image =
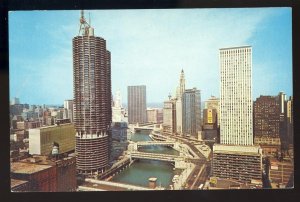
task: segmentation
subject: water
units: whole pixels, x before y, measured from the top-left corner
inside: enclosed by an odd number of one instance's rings
[[[170,163],[160,161],[146,160],[138,160],[119,174],[114,177],[111,181],[120,182],[148,187],[148,179],[151,177],[157,177],[157,186],[161,186],[169,189],[169,185],[172,184],[172,179],[175,174],[180,174],[181,170],[177,169],[173,170],[174,166]],[[162,146],[147,146],[149,147],[140,148],[139,151],[158,153],[170,154],[175,155],[179,155],[179,152],[171,148]],[[138,141],[150,141],[151,139],[148,134],[142,133],[138,133],[131,135],[131,141],[137,142]]]
[[[140,148],[139,147],[139,151],[144,152],[158,153],[174,155],[179,155],[179,152],[170,147],[163,146],[151,145],[152,146],[147,146]],[[147,133],[143,133],[139,132],[139,133],[132,134],[130,140],[135,142],[140,141],[151,141],[151,139]]]

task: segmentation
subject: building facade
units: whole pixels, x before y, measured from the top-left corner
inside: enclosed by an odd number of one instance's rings
[[[75,136],[76,132],[73,124],[69,123],[67,124],[63,124],[43,127],[31,129],[29,129],[29,154],[34,155],[48,155],[51,153],[53,144],[55,142],[59,144],[59,152],[60,154],[65,153],[67,153],[75,150]]]
[[[141,123],[145,123],[147,122],[146,105],[146,86],[144,85],[140,85],[138,86],[128,86],[128,92],[127,90],[128,98],[128,123],[131,124]]]
[[[115,95],[112,109],[112,122],[123,122],[124,120],[124,114],[125,112],[123,106],[122,108],[122,103],[121,94],[120,90],[118,90]]]
[[[226,179],[232,179],[241,182],[246,183],[244,182],[250,183],[254,180],[258,181],[262,181],[262,149],[258,146],[254,146],[226,145],[214,144],[213,149],[212,174],[214,176]]]
[[[147,108],[147,122],[150,123],[162,123],[162,121],[163,113],[161,108]]]
[[[78,36],[73,38],[73,45],[74,97],[74,120],[76,132],[76,147],[77,159],[76,157],[77,170],[79,174],[88,175],[94,175],[104,171],[108,165],[109,159],[109,151],[111,136],[111,123],[112,119],[111,98],[111,78],[110,53],[106,48],[106,41],[102,38],[94,35],[94,30],[86,21],[82,12],[80,22],[80,30]]]
[[[63,117],[65,119],[70,119],[71,122],[73,122],[73,102],[74,104],[73,100],[65,100],[64,103],[64,110],[65,108],[64,112]]]
[[[111,161],[117,160],[123,153],[127,148],[128,143],[127,142],[127,132],[128,126],[126,122],[113,122],[112,125],[112,147],[111,156],[110,154]]]
[[[287,131],[288,141],[289,145],[293,145],[294,143],[293,139],[294,139],[293,122],[293,98],[291,95],[288,101],[287,99],[286,106],[286,111],[287,127]]]
[[[219,127],[220,123],[220,102],[219,98],[215,97],[216,96],[212,96],[207,100],[206,100],[204,104],[205,104],[204,108],[207,109],[211,109],[216,110],[217,120],[217,124]]]
[[[278,101],[278,97],[274,96],[259,96],[254,103],[253,113],[254,123],[254,143],[260,145],[263,149],[264,154],[272,154],[276,152],[280,151],[281,147],[280,134],[280,106]]]
[[[200,91],[195,88],[191,89],[189,89],[185,90],[182,96],[182,131],[184,135],[198,137],[198,132],[201,131],[201,122],[200,124],[201,118],[201,106],[200,104],[201,100],[200,95]]]
[[[163,115],[163,123],[162,125],[163,129],[163,133],[167,135],[174,135],[172,134],[176,133],[176,100],[174,99],[172,99],[164,102]]]
[[[243,47],[224,48],[220,49],[220,73],[221,77],[220,120],[220,144],[214,144],[213,149],[212,176],[227,179],[233,179],[244,183],[248,183],[254,180],[262,183],[262,150],[259,145],[253,147],[253,116],[252,112],[253,108],[252,97],[252,46],[241,46]]]
[[[177,134],[182,135],[183,133],[183,118],[182,99],[183,99],[182,97],[185,91],[185,77],[183,69],[182,70],[180,74],[179,85],[177,88],[176,93],[176,128],[176,130]]]
[[[220,132],[221,144],[249,145],[253,145],[253,136],[252,97],[252,47],[248,46],[242,47],[220,49],[220,60],[221,82],[220,115]]]
[[[26,182],[26,184],[22,183],[23,185],[22,187],[18,186],[13,186],[11,191],[32,191],[55,192],[63,192],[76,191],[77,184],[76,179],[76,171],[75,156],[70,156],[62,158],[55,159],[48,156],[32,156],[34,157],[27,158],[20,161],[11,163],[11,178],[16,182],[15,185],[20,184],[20,180]],[[26,187],[23,186],[26,185]]]

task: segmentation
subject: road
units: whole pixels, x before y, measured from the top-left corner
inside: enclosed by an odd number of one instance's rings
[[[177,139],[176,140],[185,144],[189,146],[194,153],[196,153],[199,158],[197,159],[187,159],[188,162],[191,162],[195,164],[195,167],[191,174],[188,176],[184,189],[197,189],[201,185],[199,184],[204,184],[207,179],[210,175],[211,163],[210,161],[207,161],[206,157],[195,147],[194,142],[201,143],[199,142],[203,143],[203,141],[185,138],[177,136],[168,136],[175,139]]]

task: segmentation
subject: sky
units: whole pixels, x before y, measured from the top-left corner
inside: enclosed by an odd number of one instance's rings
[[[168,98],[170,92],[173,96],[179,83],[181,69],[185,71],[186,89],[195,87],[201,90],[201,101],[205,101],[212,95],[219,97],[220,86],[219,63],[219,48],[248,45],[252,46],[253,76],[253,100],[262,95],[276,95],[282,90],[289,96],[293,94],[292,81],[292,17],[291,8],[236,8],[230,9],[220,8],[218,9],[175,9],[143,10],[85,10],[85,18],[91,18],[91,25],[95,30],[95,35],[105,39],[107,48],[111,53],[112,89],[113,96],[117,90],[121,91],[123,104],[127,102],[127,85],[146,85],[148,103],[161,103]],[[21,103],[38,104],[63,104],[64,100],[73,98],[72,38],[78,35],[80,10],[72,11],[9,11],[9,55],[10,99],[14,97],[20,98]]]

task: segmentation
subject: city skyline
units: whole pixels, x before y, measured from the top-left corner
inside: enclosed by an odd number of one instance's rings
[[[86,11],[91,13],[92,26],[100,27],[94,33],[104,37],[107,41],[107,47],[112,53],[112,94],[119,88],[123,97],[127,97],[127,86],[134,85],[146,85],[148,102],[156,102],[163,103],[170,93],[175,95],[179,72],[183,69],[185,73],[186,85],[191,88],[196,87],[201,90],[202,101],[206,100],[212,95],[219,97],[219,82],[213,82],[219,79],[219,62],[218,53],[220,48],[245,45],[251,45],[253,49],[253,100],[261,95],[276,95],[280,91],[284,91],[288,96],[292,94],[291,8],[256,8],[254,9],[193,9],[131,10]],[[22,103],[39,104],[62,104],[65,99],[73,99],[72,82],[72,52],[70,40],[74,33],[78,33],[78,22],[79,16],[78,11],[17,11],[9,13],[10,98],[19,97]],[[275,61],[279,57],[283,58],[279,61]],[[165,82],[166,74],[168,78]]]

